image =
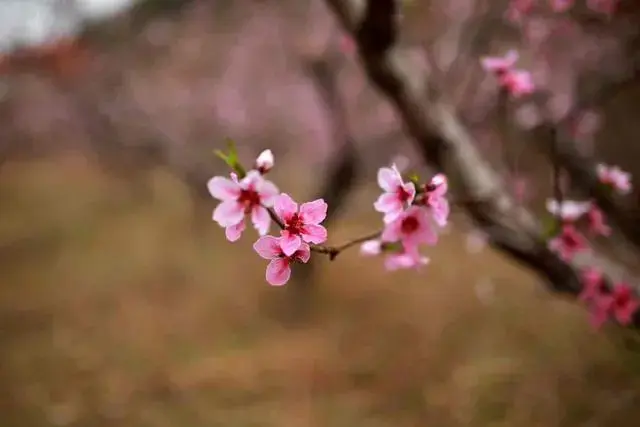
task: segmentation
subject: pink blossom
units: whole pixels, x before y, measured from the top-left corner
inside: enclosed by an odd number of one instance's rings
[[[594,301],[602,295],[604,290],[606,289],[604,283],[602,274],[597,268],[589,267],[582,272],[582,279],[583,287],[579,295],[579,299],[584,302],[590,302]]]
[[[287,256],[282,245],[283,239],[268,235],[260,237],[253,246],[258,255],[265,259],[270,260],[266,270],[266,278],[267,282],[274,286],[280,286],[286,284],[290,278],[291,274],[291,264],[295,262],[306,263],[310,258],[310,247],[305,243],[301,243],[297,250]]]
[[[640,303],[635,296],[631,287],[625,283],[619,283],[613,286],[612,294],[603,295],[596,299],[592,307],[592,323],[597,329],[607,320],[612,317],[618,321],[621,325],[629,325],[633,320],[633,316],[640,306]]]
[[[304,203],[298,209],[298,205],[287,193],[283,193],[275,199],[274,210],[284,223],[284,228],[281,232],[282,240],[281,245],[284,252],[287,256],[293,255],[301,246],[303,242],[315,244],[321,244],[327,240],[327,229],[319,224],[326,218],[327,212],[327,205],[321,198],[310,202]]]
[[[615,285],[611,294],[613,299],[611,307],[612,313],[616,320],[623,325],[627,325],[632,322],[634,313],[639,309],[640,303],[634,294],[631,286],[626,283],[622,282]]]
[[[263,179],[257,171],[250,171],[243,179],[238,181],[237,178],[214,177],[207,182],[208,190],[213,197],[222,201],[213,212],[213,220],[226,229],[226,236],[231,242],[239,239],[244,229],[244,215],[251,215],[252,223],[260,235],[265,235],[268,231],[270,224],[270,218],[266,207],[272,206],[279,191],[273,183]]]
[[[546,208],[552,215],[561,219],[566,222],[572,222],[576,221],[584,215],[588,213],[592,206],[592,203],[587,201],[583,202],[569,200],[565,200],[560,203],[554,199],[547,199],[546,204]]]
[[[448,182],[446,177],[442,174],[436,174],[424,188],[425,200],[425,205],[429,207],[430,211],[435,222],[442,227],[446,226],[450,210],[449,203],[445,196],[446,196],[448,189]]]
[[[406,206],[411,204],[415,197],[416,191],[413,182],[403,182],[402,177],[394,163],[391,168],[386,167],[380,168],[377,176],[378,184],[385,191],[379,197],[373,205],[375,210],[384,214],[383,222],[388,223],[392,221],[402,213]]]
[[[589,227],[589,231],[594,235],[609,236],[611,235],[611,229],[605,222],[604,213],[593,203],[587,215]]]
[[[502,75],[499,79],[502,86],[513,96],[517,98],[518,97],[530,94],[535,91],[535,86],[530,72],[523,70],[510,70]]]
[[[412,250],[389,254],[385,260],[385,268],[389,271],[395,271],[400,269],[419,268],[429,263],[429,258],[423,256],[416,250]]]
[[[549,248],[558,254],[564,261],[568,262],[578,253],[582,252],[588,248],[587,243],[583,236],[579,233],[573,225],[569,224],[564,224],[560,233],[560,234],[549,241]]]
[[[616,166],[610,166],[603,164],[598,164],[596,171],[599,179],[602,184],[608,185],[621,194],[628,194],[631,190],[632,187],[631,182],[631,175],[620,168]]]
[[[529,14],[532,10],[535,2],[535,0],[511,0],[508,8],[505,14],[505,17],[508,21],[516,23],[521,23],[524,17]]]
[[[574,4],[576,0],[550,0],[550,4],[554,12],[562,12],[566,11],[571,8]]]
[[[609,319],[612,305],[613,303],[613,297],[605,294],[601,294],[594,299],[591,304],[590,309],[591,313],[590,322],[593,328],[597,330],[601,328],[604,323]]]
[[[343,35],[340,39],[340,51],[345,54],[350,56],[356,53],[357,46],[353,38],[347,35]]]
[[[262,151],[256,160],[254,168],[261,174],[264,175],[272,169],[274,165],[274,156],[271,150],[267,148],[267,150]]]
[[[431,223],[428,210],[422,207],[412,206],[386,225],[381,237],[383,242],[395,242],[400,241],[406,251],[411,251],[415,250],[419,244],[424,243],[432,245],[437,242],[437,235],[434,230]]]
[[[482,68],[487,72],[491,72],[497,75],[501,75],[512,69],[515,64],[519,58],[519,53],[515,50],[511,49],[504,56],[500,57],[482,57],[480,60]]]

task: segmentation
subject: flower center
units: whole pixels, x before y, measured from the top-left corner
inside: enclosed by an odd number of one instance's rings
[[[578,239],[570,232],[564,232],[563,235],[563,239],[564,243],[568,248],[572,249],[576,249],[580,247],[580,243]]]
[[[251,189],[246,190],[242,189],[238,201],[240,204],[244,205],[245,209],[245,213],[249,214],[254,206],[259,206],[261,201],[259,195],[256,191]]]
[[[417,219],[413,216],[409,216],[409,217],[404,218],[401,224],[401,230],[403,234],[410,234],[416,231],[419,227],[419,223]]]
[[[411,196],[409,192],[404,189],[404,187],[400,186],[398,186],[397,192],[398,198],[399,198],[401,202],[405,203],[409,201]]]
[[[294,213],[291,218],[287,221],[285,229],[291,233],[296,235],[301,234],[302,231],[304,226],[304,223],[302,219],[298,213]]]
[[[631,299],[631,294],[625,288],[624,290],[620,290],[616,295],[614,301],[614,305],[617,307],[624,307]]]

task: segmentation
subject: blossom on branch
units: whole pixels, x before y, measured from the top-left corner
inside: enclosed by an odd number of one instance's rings
[[[226,229],[226,236],[229,241],[237,241],[240,237],[245,228],[244,219],[246,215],[250,215],[252,223],[260,235],[264,235],[268,232],[271,220],[267,208],[272,206],[279,191],[274,184],[266,180],[256,171],[250,171],[243,179],[239,180],[235,176],[231,179],[218,176],[209,180],[207,186],[211,195],[222,202],[216,208],[213,212],[213,220]]]

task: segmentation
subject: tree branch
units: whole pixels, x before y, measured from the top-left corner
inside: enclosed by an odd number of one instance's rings
[[[516,209],[513,201],[505,190],[497,174],[479,154],[472,138],[450,107],[437,100],[432,90],[428,102],[424,104],[422,94],[426,93],[423,76],[415,76],[405,62],[401,50],[384,42],[394,37],[369,37],[359,29],[375,25],[363,22],[371,18],[373,8],[393,10],[394,0],[368,0],[365,6],[364,0],[326,0],[344,27],[355,35],[360,49],[360,57],[369,79],[395,107],[426,162],[459,180],[464,200],[463,206],[475,223],[479,225],[489,237],[489,243],[546,279],[554,291],[576,295],[582,287],[578,275],[578,269],[586,264],[601,266],[606,273],[615,274],[615,268],[621,268],[603,257],[580,257],[573,266],[566,263],[549,250],[538,223],[532,215],[523,209]],[[388,15],[386,25],[382,24],[380,16],[376,16],[375,28],[394,28],[393,15]],[[635,321],[640,325],[640,316],[636,316]]]

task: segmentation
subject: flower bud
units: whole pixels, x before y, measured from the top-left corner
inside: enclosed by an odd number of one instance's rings
[[[261,174],[265,174],[270,171],[274,164],[274,157],[272,151],[268,149],[261,152],[257,158],[255,163],[255,167]]]

